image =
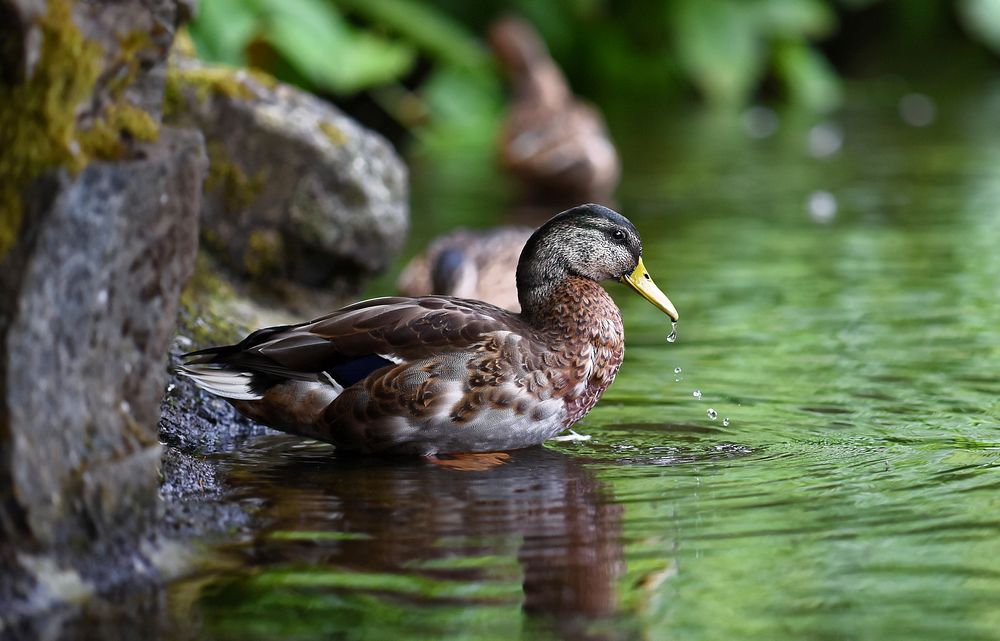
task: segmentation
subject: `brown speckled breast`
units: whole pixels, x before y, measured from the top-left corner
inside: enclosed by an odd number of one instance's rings
[[[533,324],[541,326],[553,339],[549,344],[554,356],[547,370],[555,388],[555,379],[564,377],[568,381],[557,394],[563,398],[567,411],[565,426],[570,426],[589,412],[615,378],[624,357],[624,336],[621,315],[616,305],[600,284],[587,279],[571,277],[555,288],[547,309],[536,317]]]

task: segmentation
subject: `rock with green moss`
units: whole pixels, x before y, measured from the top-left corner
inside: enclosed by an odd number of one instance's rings
[[[190,5],[173,0],[0,0],[0,351],[0,591],[0,629],[7,631],[10,618],[100,590],[137,572],[152,576],[161,570],[152,558],[157,548],[150,533],[158,513],[159,416],[168,347],[173,336],[180,291],[194,266],[201,195],[207,162],[200,132],[160,126],[166,57],[177,20],[190,12]]]
[[[199,127],[207,139],[210,163],[202,220],[204,245],[231,269],[248,279],[286,293],[290,291],[320,291],[342,295],[354,294],[367,279],[383,270],[399,251],[408,227],[407,169],[385,138],[365,129],[324,101],[255,72],[205,65],[188,58],[175,57],[168,72],[165,115],[169,122]]]
[[[61,169],[77,172],[94,160],[122,160],[139,153],[136,144],[156,140],[160,123],[167,55],[177,21],[190,13],[189,5],[172,0],[130,0],[85,2],[73,0],[0,0],[0,147],[0,242],[0,256],[15,242],[27,205],[22,199],[24,191],[43,174]]]

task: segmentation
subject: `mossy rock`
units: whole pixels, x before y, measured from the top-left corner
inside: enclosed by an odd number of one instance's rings
[[[406,168],[386,140],[360,126],[330,104],[258,72],[210,65],[174,54],[169,68],[164,111],[167,122],[198,127],[205,134],[210,160],[210,173],[204,189],[202,241],[205,247],[234,274],[280,298],[298,297],[303,288],[337,298],[356,294],[366,280],[385,269],[401,247],[408,227]]]
[[[75,174],[92,161],[121,159],[128,153],[131,141],[155,141],[159,131],[159,123],[152,115],[127,100],[124,89],[134,81],[138,70],[136,51],[149,46],[149,34],[137,31],[118,39],[119,51],[109,59],[102,45],[85,37],[74,20],[72,0],[51,0],[45,13],[36,19],[41,38],[38,58],[27,77],[9,84],[0,84],[0,147],[5,151],[0,157],[0,259],[17,239],[23,213],[22,194],[32,182],[47,171],[63,169]],[[81,112],[82,105],[102,103],[104,107],[95,113]],[[94,101],[93,96],[100,90],[107,100]],[[103,87],[99,87],[103,76],[110,76]],[[107,74],[113,68],[117,73]]]

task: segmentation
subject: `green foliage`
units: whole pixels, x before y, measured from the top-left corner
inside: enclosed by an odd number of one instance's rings
[[[191,35],[202,58],[232,65],[244,65],[251,61],[262,63],[279,71],[286,66],[289,75],[313,89],[344,95],[392,83],[410,71],[418,51],[447,64],[464,67],[481,66],[486,60],[483,49],[471,35],[443,15],[409,0],[386,0],[333,3],[327,0],[207,0],[201,4],[198,19],[191,25]],[[355,27],[346,17],[347,10],[379,26],[371,29]],[[253,52],[262,48],[267,51],[254,61]],[[387,29],[395,35],[385,35]]]
[[[794,103],[805,106],[814,111],[822,112],[831,110],[841,104],[842,94],[839,80],[835,72],[821,55],[813,49],[801,43],[782,43],[775,48],[774,56],[775,72],[784,84],[789,100]]]
[[[413,61],[413,52],[410,48],[351,27],[329,3],[313,0],[212,0],[202,3],[199,17],[191,27],[191,35],[200,54],[207,59],[237,66],[246,64],[250,46],[268,46],[299,76],[313,87],[340,93],[349,93],[393,80],[409,69]]]
[[[763,70],[765,52],[752,24],[745,19],[740,4],[727,0],[682,0],[674,3],[671,22],[680,61],[694,82],[710,101],[719,103],[742,101],[753,86]]]
[[[949,4],[930,0],[635,0],[626,4],[605,0],[485,0],[475,3],[456,0],[203,0],[191,33],[201,57],[230,64],[261,66],[281,79],[323,93],[346,96],[366,91],[391,115],[411,129],[429,123],[440,130],[422,134],[423,139],[486,140],[494,131],[503,106],[502,80],[481,39],[490,21],[505,13],[521,13],[538,28],[576,90],[604,104],[620,97],[665,99],[691,88],[710,104],[739,107],[756,98],[780,99],[819,113],[837,108],[841,100],[841,77],[819,47],[831,40],[855,38],[859,34],[842,32],[841,16],[856,11],[876,11],[888,28],[876,35],[860,34],[882,46],[915,46],[929,38],[951,38],[949,12],[955,12],[970,35],[1000,53],[1000,0],[955,0]],[[909,52],[889,60],[920,59]]]
[[[414,52],[408,45],[392,42],[373,33],[352,28],[331,4],[309,0],[262,0],[259,4],[268,19],[260,37],[280,52],[295,69],[318,87],[338,93],[352,93],[368,87],[393,81],[409,70],[414,60]]]
[[[191,24],[189,32],[199,54],[207,60],[223,63],[232,66],[241,66],[246,64],[245,48],[257,32],[260,16],[256,10],[256,4],[239,0],[209,0],[199,4],[197,20]]]
[[[1000,0],[959,0],[959,15],[966,29],[976,38],[988,46],[995,52],[1000,53]]]
[[[664,49],[629,52],[632,57],[662,57],[678,61],[680,81],[692,84],[708,102],[719,105],[743,105],[749,100],[765,78],[772,74],[779,80],[788,100],[816,110],[826,110],[836,107],[839,101],[838,77],[812,43],[831,34],[836,26],[836,15],[829,5],[821,0],[670,0],[664,3],[647,2],[647,11],[636,12],[635,22],[646,16],[662,16],[661,21],[652,27],[651,38],[668,43]],[[621,43],[630,43],[630,38],[617,39]],[[626,24],[626,29],[637,29]]]
[[[440,125],[422,135],[426,144],[440,143],[453,148],[465,144],[479,146],[494,139],[502,112],[503,91],[498,77],[492,74],[475,74],[459,68],[445,67],[434,73],[422,87],[421,95],[428,111]]]
[[[470,33],[438,11],[420,3],[409,0],[339,0],[341,4],[374,24],[380,25],[400,35],[430,57],[443,63],[463,68],[473,68],[480,67],[487,63],[487,55],[483,48]]]

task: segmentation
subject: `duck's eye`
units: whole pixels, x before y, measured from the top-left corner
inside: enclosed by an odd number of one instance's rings
[[[620,230],[615,230],[612,234],[613,239],[617,241],[624,241],[626,237],[625,231]]]

